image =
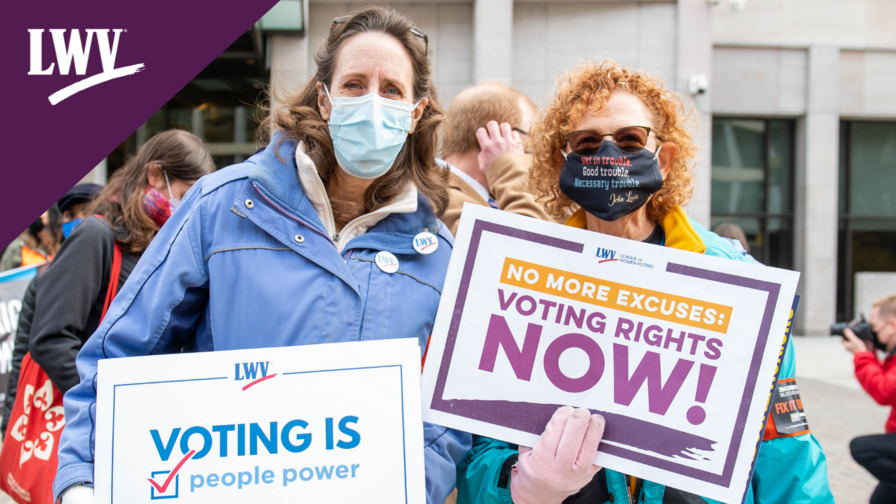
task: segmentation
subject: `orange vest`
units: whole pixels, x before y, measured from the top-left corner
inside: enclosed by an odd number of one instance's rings
[[[21,266],[30,266],[42,263],[47,261],[47,257],[40,253],[30,248],[23,245],[21,248]]]

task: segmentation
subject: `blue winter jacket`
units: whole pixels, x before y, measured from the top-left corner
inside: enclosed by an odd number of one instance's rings
[[[226,350],[396,338],[418,338],[422,351],[431,332],[454,240],[421,196],[416,213],[392,214],[351,241],[340,255],[299,182],[296,169],[294,143],[283,141],[276,156],[278,136],[267,148],[246,161],[200,179],[150,245],[111,306],[102,324],[82,348],[76,360],[81,382],[64,396],[66,425],[60,441],[58,471],[54,486],[55,498],[74,484],[93,484],[97,364],[99,359],[196,351]],[[455,465],[471,447],[471,435],[432,424],[424,424],[427,503],[442,504],[455,485]],[[437,251],[426,256],[416,253],[412,245],[413,236],[427,229],[440,237]],[[386,274],[373,263],[376,252],[391,251],[401,263],[396,274]]]

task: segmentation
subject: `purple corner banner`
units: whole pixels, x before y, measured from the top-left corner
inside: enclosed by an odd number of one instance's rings
[[[6,54],[2,82],[4,104],[3,156],[0,162],[0,184],[4,189],[0,205],[0,249],[7,244],[112,151],[275,4],[277,0],[158,0],[151,2],[125,2],[109,0],[66,1],[50,0],[37,2],[21,1],[5,3],[0,41]],[[62,31],[66,47],[70,47],[72,29],[77,29],[84,48],[90,35],[91,44],[83,75],[78,75],[77,61],[73,59],[66,75],[61,75],[51,29]],[[32,61],[32,30],[43,29],[39,62]],[[48,73],[28,75],[35,70]],[[118,45],[114,44],[117,29]]]

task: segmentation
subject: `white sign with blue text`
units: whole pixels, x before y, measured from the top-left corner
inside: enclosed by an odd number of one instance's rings
[[[98,372],[95,489],[98,503],[246,503],[342,503],[346,502],[423,504],[425,500],[424,458],[420,398],[420,350],[416,339],[388,340],[100,360]]]

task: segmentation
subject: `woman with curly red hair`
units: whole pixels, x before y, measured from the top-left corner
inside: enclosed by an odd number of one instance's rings
[[[681,101],[656,77],[627,69],[609,60],[583,64],[560,77],[554,98],[531,129],[529,149],[534,157],[529,184],[544,203],[546,211],[557,219],[572,214],[565,224],[618,237],[736,260],[745,260],[731,244],[688,218],[681,207],[689,201],[693,188],[693,162],[697,151],[686,128],[688,119]],[[473,448],[458,467],[458,503],[495,504],[502,503],[528,504],[679,503],[684,504],[712,502],[708,499],[591,465],[604,429],[604,419],[583,408],[562,407],[555,413],[535,447],[529,449],[474,435]],[[767,429],[747,496],[746,503],[834,502],[828,486],[824,453],[812,434],[780,438]],[[789,343],[780,378],[794,376],[793,347]]]

